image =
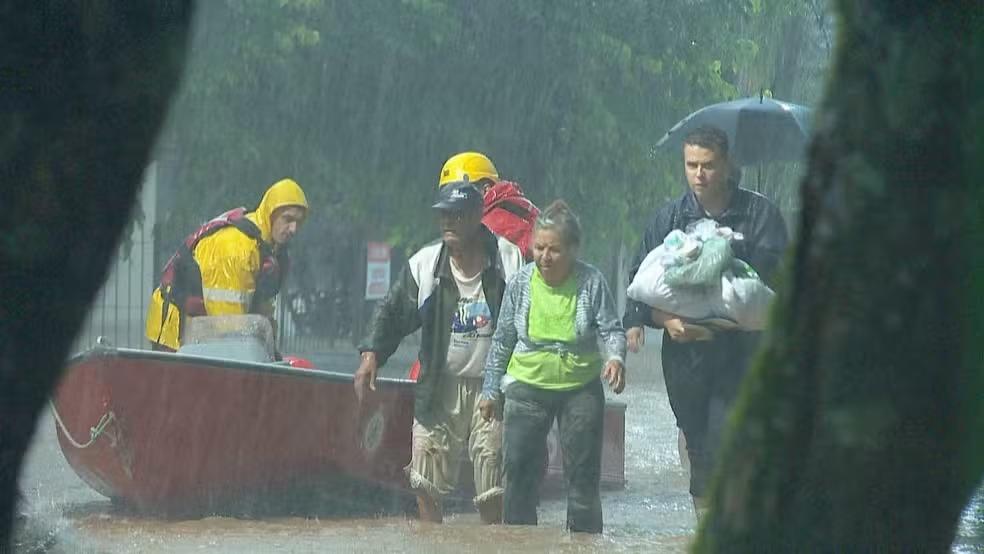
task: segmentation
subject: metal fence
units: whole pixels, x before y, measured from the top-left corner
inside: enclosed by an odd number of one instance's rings
[[[320,260],[312,248],[292,250],[292,268],[286,285],[277,300],[278,346],[283,353],[302,355],[314,355],[330,352],[354,352],[377,301],[365,301],[365,243],[360,241],[350,245],[345,255],[333,256],[337,261],[330,263]],[[304,265],[309,265],[308,272],[315,271],[321,279],[305,278]],[[394,259],[392,276],[396,274],[399,262]],[[307,256],[316,260],[314,264],[305,264]]]
[[[157,164],[151,164],[145,173],[144,184],[129,230],[119,245],[117,256],[76,340],[73,351],[78,352],[91,347],[98,337],[103,337],[113,345],[134,348],[148,348],[149,344],[144,337],[144,319],[151,291],[157,278],[158,270],[155,266],[154,254],[155,250],[153,232],[156,214]]]

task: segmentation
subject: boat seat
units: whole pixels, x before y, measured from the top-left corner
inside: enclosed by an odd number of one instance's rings
[[[272,326],[266,317],[254,314],[245,315],[226,315],[193,317],[188,320],[179,353],[252,362],[272,362],[275,357],[275,346]]]

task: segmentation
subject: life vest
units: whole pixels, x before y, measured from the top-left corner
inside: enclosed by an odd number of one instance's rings
[[[263,241],[260,229],[246,217],[247,209],[240,207],[226,212],[205,223],[185,238],[181,245],[164,266],[159,287],[163,301],[161,328],[163,329],[170,305],[175,305],[184,316],[200,316],[207,315],[203,293],[201,271],[193,253],[200,241],[226,227],[234,227],[257,243],[260,255],[260,269],[255,279],[256,287],[252,300],[252,306],[275,297],[279,291],[288,268],[287,248],[281,247],[276,254],[270,245]]]

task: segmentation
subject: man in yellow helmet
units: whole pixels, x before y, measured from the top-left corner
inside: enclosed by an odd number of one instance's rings
[[[416,378],[410,463],[405,467],[411,488],[416,493],[420,519],[441,523],[443,499],[459,484],[461,458],[467,456],[473,465],[474,502],[484,523],[501,523],[503,489],[501,485],[501,422],[485,421],[477,409],[484,366],[507,280],[523,265],[522,254],[514,244],[504,238],[494,236],[482,223],[482,194],[471,184],[460,183],[440,188],[433,209],[441,230],[441,238],[419,249],[405,264],[402,272],[372,316],[366,339],[360,344],[361,362],[354,378],[355,393],[360,401],[374,389],[378,369],[390,358],[404,338],[420,328],[422,337],[418,353],[420,371]]]
[[[165,265],[160,284],[152,294],[146,322],[146,335],[155,349],[174,351],[181,345],[184,318],[207,315],[261,314],[272,318],[274,298],[279,291],[288,267],[287,245],[297,232],[308,211],[306,196],[300,186],[292,179],[284,179],[269,187],[254,212],[239,208],[228,211],[207,222],[186,238],[181,246]]]
[[[492,161],[486,155],[476,152],[461,152],[449,158],[442,167],[439,178],[439,189],[451,185],[469,183],[476,187],[483,196],[483,210],[481,223],[495,235],[503,238],[517,246],[526,262],[532,261],[532,236],[534,223],[540,210],[527,198],[517,183],[500,180],[497,170]],[[411,366],[408,377],[414,381],[419,377],[420,365],[419,359]]]
[[[439,187],[454,183],[467,181],[475,185],[483,194],[483,212],[482,223],[496,235],[503,237],[519,247],[527,262],[532,260],[532,231],[539,209],[527,198],[517,183],[500,180],[497,170],[491,160],[483,154],[476,152],[462,152],[451,157],[444,164],[439,179]]]

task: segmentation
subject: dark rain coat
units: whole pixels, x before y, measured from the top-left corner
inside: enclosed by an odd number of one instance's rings
[[[705,218],[710,218],[743,234],[745,239],[733,243],[732,248],[736,257],[750,264],[767,283],[771,283],[774,273],[788,244],[788,237],[784,221],[777,207],[763,195],[741,188],[737,188],[728,209],[718,217],[712,218],[701,207],[692,191],[688,191],[680,197],[657,210],[645,232],[643,240],[630,268],[630,283],[648,253],[660,245],[668,234],[675,229],[684,230],[691,224]],[[629,299],[623,322],[626,329],[652,324],[649,306]]]
[[[712,341],[682,343],[673,341],[667,333],[663,334],[662,363],[669,399],[679,427],[685,432],[692,466],[691,493],[702,496],[720,438],[719,434],[726,414],[762,333],[737,331],[717,331]],[[721,225],[730,227],[744,235],[744,239],[733,244],[734,255],[750,264],[767,283],[771,282],[788,243],[787,230],[778,208],[763,195],[736,187],[729,209],[714,219]],[[660,208],[651,221],[630,270],[630,281],[634,277],[646,255],[661,243],[673,229],[685,230],[689,224],[708,217],[689,189],[684,195]],[[623,321],[624,329],[653,325],[650,308],[644,304],[628,299]]]
[[[451,334],[451,322],[460,298],[458,288],[450,267],[450,254],[442,242],[438,241],[423,248],[411,257],[384,299],[376,309],[370,322],[367,334],[359,348],[360,352],[375,352],[380,366],[393,354],[404,337],[421,328],[421,343],[418,355],[420,369],[415,388],[415,418],[426,425],[434,422],[437,415],[433,405],[440,381],[444,378],[455,378],[444,370],[446,363]],[[492,263],[482,272],[482,284],[486,300],[492,313],[493,323],[497,321],[506,282],[524,263],[519,248],[506,239],[496,237],[483,225],[480,230],[483,247]]]

